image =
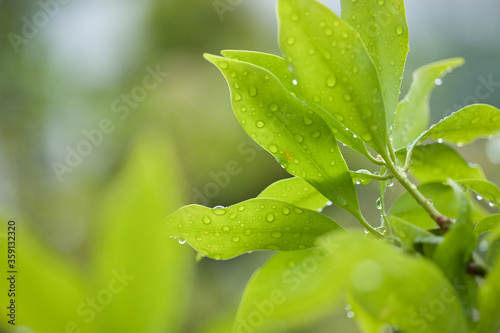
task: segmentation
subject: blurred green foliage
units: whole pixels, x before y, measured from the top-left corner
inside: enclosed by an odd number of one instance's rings
[[[253,270],[269,258],[265,253],[222,263],[205,260],[195,265],[193,251],[161,236],[153,220],[195,200],[195,188],[203,192],[206,185],[215,181],[211,175],[226,169],[229,161],[236,161],[242,170],[209,201],[210,206],[231,204],[257,195],[268,184],[287,175],[270,156],[249,141],[230,112],[225,83],[214,68],[202,58],[202,51],[215,53],[222,49],[252,49],[278,53],[274,30],[268,28],[275,11],[265,1],[244,1],[225,13],[222,22],[211,0],[173,1],[152,0],[135,4],[129,1],[110,1],[106,12],[97,1],[62,1],[56,14],[15,52],[7,34],[12,32],[21,35],[25,21],[43,10],[39,2],[0,1],[0,178],[0,217],[17,220],[20,230],[20,300],[26,308],[20,308],[19,320],[40,332],[61,332],[68,321],[74,320],[88,332],[111,331],[136,332],[140,323],[142,332],[220,332],[230,325],[243,289]],[[464,102],[484,80],[500,81],[500,72],[493,64],[498,63],[500,46],[492,39],[476,39],[472,49],[470,40],[451,35],[453,27],[439,35],[447,43],[435,43],[427,49],[416,28],[412,27],[418,44],[412,44],[407,70],[412,71],[420,64],[447,57],[465,55],[468,67],[451,75],[457,83],[437,89],[431,100],[438,114]],[[125,265],[136,278],[88,326],[76,312],[78,305],[107,286],[115,270],[120,271]],[[109,118],[115,127],[70,174],[66,172],[61,183],[53,170],[53,162],[65,161],[68,146],[74,149],[85,137],[81,131],[95,129],[103,118]],[[170,75],[122,120],[112,109],[113,102],[142,83],[147,67],[158,66]],[[332,332],[332,321],[339,332],[356,332],[353,323],[342,312],[317,324],[312,331]],[[492,181],[500,182],[499,176],[485,159],[483,145],[462,148],[476,162],[480,162]],[[375,216],[376,185],[370,183],[367,194],[359,200]],[[490,94],[480,101],[499,106],[499,94],[482,89]],[[494,13],[499,4],[491,0],[490,7],[479,7],[478,14]],[[327,213],[349,221],[346,215],[336,208],[328,208]],[[422,14],[432,10],[432,2],[421,3]],[[119,31],[100,44],[101,37],[115,30]],[[107,12],[104,26],[94,19]],[[467,25],[480,30],[482,22]],[[123,8],[135,7],[125,17]],[[179,268],[167,271],[167,262]],[[397,197],[396,187],[388,196]],[[103,62],[84,61],[96,57]],[[0,301],[4,302],[3,284]]]

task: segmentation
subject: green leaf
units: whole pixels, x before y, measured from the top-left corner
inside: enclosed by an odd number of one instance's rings
[[[326,216],[314,211],[303,209],[280,200],[258,198],[249,200],[227,208],[216,208],[212,209],[197,205],[185,206],[167,218],[168,229],[170,236],[181,237],[197,250],[204,255],[217,260],[228,259],[250,251],[265,250],[295,251],[313,247],[317,237],[332,230],[341,229],[339,225]]]
[[[445,75],[455,68],[463,65],[464,61],[462,58],[453,58],[432,63],[419,68],[413,73],[413,81],[409,91],[403,100],[398,105],[392,134],[394,147],[398,148],[406,146],[428,128],[430,119],[430,107],[429,102],[431,94],[436,84],[436,80],[440,80]]]
[[[213,63],[224,73],[231,90],[234,113],[245,130],[254,140],[271,153],[288,172],[307,181],[335,204],[355,215],[359,215],[359,206],[355,189],[346,164],[337,145],[335,137],[327,124],[314,110],[308,107],[290,93],[271,72],[251,64],[234,60],[208,55],[204,56]]]
[[[470,189],[479,194],[478,199],[486,198],[490,200],[491,204],[494,204],[500,207],[500,190],[497,185],[486,180],[480,179],[464,179],[456,181],[457,183]]]
[[[324,109],[331,114],[354,133],[377,151],[385,150],[387,128],[386,124],[384,102],[377,72],[372,60],[359,34],[325,6],[313,0],[280,0],[278,4],[278,12],[280,24],[280,47],[293,70],[301,95],[306,98],[308,104],[315,104]]]
[[[161,136],[152,133],[140,137],[135,144],[123,168],[105,192],[101,201],[102,205],[97,217],[94,231],[95,245],[91,250],[92,285],[93,289],[87,296],[94,297],[105,288],[117,291],[113,295],[113,299],[96,318],[102,332],[181,332],[185,317],[189,298],[190,283],[194,266],[193,252],[189,247],[181,245],[176,240],[168,238],[168,229],[164,221],[165,216],[173,212],[183,201],[179,191],[183,187],[180,169],[173,158],[175,150]],[[136,311],[139,303],[143,311]]]
[[[267,70],[273,74],[280,82],[284,87],[292,93],[297,94],[298,88],[293,84],[294,78],[288,67],[286,60],[278,56],[270,54],[258,52],[250,51],[229,50],[225,50],[220,53],[228,59],[236,60],[252,64]]]
[[[233,332],[275,332],[282,322],[286,322],[287,326],[303,326],[316,320],[330,313],[334,304],[339,303],[343,294],[343,284],[336,283],[336,278],[330,258],[330,254],[322,248],[315,248],[302,251],[286,252],[281,252],[275,255],[262,267],[256,271],[248,283],[240,304],[234,326]]]
[[[486,333],[496,333],[500,328],[500,258],[498,258],[493,268],[487,276],[479,291],[479,306],[480,320],[477,332]]]
[[[394,230],[395,235],[400,238],[400,239],[403,244],[403,248],[408,251],[415,251],[415,244],[425,239],[430,237],[434,237],[434,235],[426,230],[419,227],[396,216],[391,216],[390,221]]]
[[[452,286],[446,280],[439,269],[427,260],[420,257],[410,256],[401,252],[392,246],[372,240],[349,236],[339,240],[337,244],[341,250],[335,259],[343,255],[338,267],[348,278],[350,295],[363,310],[367,314],[381,322],[396,326],[403,332],[469,332],[463,311]],[[439,306],[439,314],[433,313],[436,306]]]
[[[377,69],[383,94],[386,111],[387,124],[392,124],[398,101],[401,83],[407,55],[409,48],[409,41],[408,28],[406,19],[404,2],[400,0],[393,1],[363,0],[354,1],[350,0],[341,0],[342,10],[342,19],[345,21],[359,33]]]
[[[495,214],[486,217],[477,224],[474,230],[474,234],[475,233],[477,237],[484,233],[493,231],[500,226],[500,214]]]
[[[475,104],[466,107],[450,115],[431,127],[422,137],[423,140],[430,138],[456,144],[460,146],[470,143],[480,138],[486,138],[500,134],[500,110],[489,105],[481,104]]]
[[[452,225],[450,230],[445,234],[443,242],[438,247],[433,257],[434,261],[440,266],[450,282],[455,286],[468,317],[472,322],[472,314],[473,302],[477,288],[477,284],[474,277],[467,274],[466,269],[467,263],[471,260],[472,252],[476,245],[477,240],[474,234],[474,227],[471,218],[471,207],[466,195],[462,190],[460,186],[451,180],[447,181],[453,190],[456,198],[455,200],[459,205],[459,211],[456,222]]]
[[[285,201],[299,207],[314,210],[321,210],[331,202],[308,183],[300,178],[294,177],[295,178],[284,179],[276,182],[270,185],[263,191],[259,194],[258,198],[271,198]]]
[[[288,67],[287,63],[284,59],[274,55],[258,52],[244,51],[227,50],[220,52],[226,57],[230,59],[237,60],[250,63],[267,70],[274,74],[280,81],[282,85],[300,100],[307,104],[302,97],[299,92],[297,86],[293,84],[294,78]],[[329,113],[318,105],[308,104],[312,108],[323,118],[335,135],[336,139],[356,151],[366,156],[369,154],[362,140],[356,136],[339,121]]]
[[[416,146],[413,150],[410,169],[411,174],[422,183],[427,183],[445,181],[449,178],[455,180],[475,178],[478,179],[485,179],[485,176],[480,166],[476,164],[470,164],[456,151],[452,147],[438,143],[423,145]],[[398,151],[398,156],[404,160],[407,151],[403,149]]]
[[[453,288],[435,265],[420,257],[408,256],[388,244],[361,236],[347,235],[338,232],[326,235],[319,240],[321,248],[298,252],[280,253],[275,256],[254,275],[247,286],[235,323],[234,331],[273,332],[273,328],[285,321],[293,326],[303,324],[322,316],[347,293],[355,300],[354,308],[362,307],[363,314],[376,321],[398,326],[403,332],[460,333],[468,332],[465,316]],[[433,308],[439,306],[439,315],[433,314]]]
[[[399,197],[393,204],[388,213],[389,216],[396,216],[426,230],[437,228],[437,225],[433,219],[429,217],[428,212],[418,204],[410,194],[406,192]],[[443,214],[451,218],[456,218],[460,210],[459,203],[456,201],[454,192],[452,188],[441,183],[430,183],[419,186],[418,189],[425,197],[431,200],[436,208]],[[478,221],[484,217],[483,209],[473,204],[472,209],[473,214],[472,216],[474,221]]]

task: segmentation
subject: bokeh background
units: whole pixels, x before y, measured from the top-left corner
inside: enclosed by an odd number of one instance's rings
[[[223,49],[248,49],[280,54],[277,42],[276,0],[107,0],[50,0],[34,1],[0,0],[0,219],[18,222],[19,303],[17,331],[5,326],[5,283],[1,285],[1,331],[28,332],[163,332],[227,332],[245,285],[254,270],[267,260],[269,253],[256,253],[220,263],[207,258],[196,264],[195,251],[162,233],[161,218],[185,204],[228,205],[254,197],[271,182],[288,176],[270,155],[250,141],[231,112],[228,87],[217,69],[202,58],[204,52],[217,54]],[[493,0],[407,0],[406,4],[410,33],[410,49],[402,91],[404,96],[411,82],[411,72],[423,64],[461,55],[467,64],[447,76],[432,96],[433,122],[466,105],[481,102],[500,107],[500,2]],[[458,150],[471,162],[480,163],[491,181],[500,184],[500,139],[484,140]],[[355,324],[342,310],[305,328],[290,328],[289,332],[356,332]],[[376,184],[367,185],[359,200],[375,225],[379,218],[375,206]],[[100,294],[113,297],[94,317],[77,312],[88,310],[87,298]],[[105,293],[111,280],[124,269],[133,277],[120,293]],[[325,212],[346,227],[354,223],[348,215],[331,206]],[[364,162],[349,151],[344,152],[352,170],[365,168]],[[226,182],[217,184],[215,177],[236,164],[237,172]],[[323,1],[340,15],[339,0]],[[396,197],[400,188],[390,188],[389,200]],[[1,232],[4,252],[6,227]]]

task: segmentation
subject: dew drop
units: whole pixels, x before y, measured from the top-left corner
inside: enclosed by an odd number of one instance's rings
[[[332,29],[327,27],[327,28],[324,29],[325,35],[330,36],[333,34],[333,30]]]
[[[212,257],[216,260],[221,260],[222,258],[223,257],[219,254],[216,254]]]
[[[295,207],[294,210],[294,212],[298,214],[302,214],[303,212],[303,210],[297,207]]]
[[[384,0],[378,0],[378,4],[381,5],[385,4],[384,3]]]
[[[281,209],[283,215],[289,215],[290,213],[290,209],[287,207],[283,207],[282,210]]]
[[[381,198],[378,198],[376,201],[376,208],[379,210],[383,209],[382,208]]]
[[[309,117],[308,116],[304,116],[303,120],[306,125],[311,125],[313,122],[313,120]]]
[[[473,120],[471,120],[470,124],[473,125],[478,123],[481,119],[480,117],[478,117],[474,118]]]
[[[274,112],[278,110],[278,105],[275,103],[274,103],[269,106],[270,110]]]
[[[226,210],[222,208],[224,207],[222,206],[217,206],[215,207],[214,208],[213,213],[220,216],[226,214]]]
[[[439,138],[438,141],[438,143],[443,143],[443,139],[441,138]]]
[[[268,148],[270,152],[274,154],[278,152],[278,147],[276,145],[272,144],[268,147]]]
[[[256,122],[256,126],[259,128],[263,128],[265,125],[266,124],[262,121],[260,120]]]
[[[400,35],[403,33],[403,27],[400,25],[399,24],[396,28],[396,32],[399,36]]]
[[[244,234],[248,236],[252,234],[252,230],[250,229],[246,229],[244,232]]]
[[[294,21],[298,21],[299,19],[299,15],[297,13],[293,13],[292,16],[292,20]]]
[[[246,112],[247,110],[248,109],[244,106],[243,106],[239,109],[243,112]]]
[[[328,77],[326,81],[326,85],[330,88],[332,88],[336,86],[337,81],[335,76],[333,75],[332,75]]]
[[[241,240],[240,237],[236,236],[232,238],[231,241],[235,243],[241,242],[239,241]]]
[[[223,69],[227,69],[229,66],[229,64],[227,62],[223,61],[219,63],[219,67]]]
[[[271,235],[273,238],[278,239],[282,238],[283,234],[280,232],[273,232]]]
[[[179,244],[183,245],[184,244],[186,243],[186,240],[182,238],[179,238],[178,240]]]
[[[339,113],[335,113],[333,114],[336,119],[342,122],[345,119],[343,115]]]
[[[211,221],[210,217],[206,216],[205,215],[202,219],[202,222],[207,225],[211,223]]]
[[[232,229],[228,226],[223,226],[222,228],[222,232],[223,231],[227,232],[231,230]]]
[[[253,97],[257,96],[258,92],[256,87],[252,85],[252,86],[249,87],[249,94],[252,98]]]
[[[351,101],[352,100],[352,96],[349,94],[345,94],[344,96],[344,100],[347,101]]]
[[[270,213],[268,215],[267,213],[266,220],[268,222],[272,222],[276,219],[275,218],[274,214]]]
[[[301,135],[297,134],[295,135],[294,136],[295,140],[300,143],[303,142],[303,137]]]
[[[319,138],[321,135],[322,134],[318,131],[313,132],[311,135],[313,138]]]
[[[243,205],[238,207],[238,211],[242,212],[243,211],[246,209],[246,206]]]
[[[291,37],[287,38],[287,44],[289,45],[293,45],[295,41],[294,38],[295,37]]]
[[[494,207],[496,205],[491,201],[487,204],[491,207]]]
[[[350,312],[347,312],[347,317],[350,319],[354,317],[355,315],[356,314],[352,311],[348,311]]]
[[[387,180],[386,185],[387,183],[387,187],[389,187],[389,188],[393,186],[394,184],[393,180],[391,179],[389,180]]]
[[[478,198],[476,199],[480,201],[483,200],[483,196],[482,196],[478,194],[476,198]]]

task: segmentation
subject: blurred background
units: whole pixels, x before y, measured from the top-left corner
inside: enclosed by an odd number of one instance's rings
[[[230,325],[243,290],[253,271],[268,259],[270,253],[256,253],[220,263],[207,258],[195,264],[195,251],[164,235],[157,220],[187,203],[227,206],[255,196],[272,182],[288,176],[275,160],[248,138],[232,114],[227,86],[219,71],[201,57],[204,52],[217,54],[224,49],[244,49],[280,54],[277,42],[276,0],[107,0],[47,0],[39,1],[0,0],[0,208],[0,217],[19,223],[19,306],[17,332],[165,332],[225,332]],[[471,103],[487,103],[500,108],[500,2],[493,0],[407,0],[406,4],[410,33],[410,50],[402,91],[407,92],[413,70],[429,62],[462,55],[466,60],[465,66],[448,75],[432,95],[433,122]],[[491,181],[500,184],[500,139],[484,140],[458,150],[471,162],[480,163]],[[355,324],[342,312],[289,332],[356,332]],[[369,184],[359,199],[373,225],[378,223],[376,184]],[[345,227],[354,223],[349,216],[333,206],[324,211]],[[125,281],[121,293],[108,292],[117,275],[135,277]],[[351,169],[366,168],[363,160],[346,150],[345,154]],[[217,183],[217,176],[236,163],[238,172],[227,182]],[[106,300],[106,306],[93,308],[87,300],[96,296]],[[339,0],[323,1],[340,15]],[[400,189],[391,187],[389,201]],[[1,290],[2,318],[5,293]]]

